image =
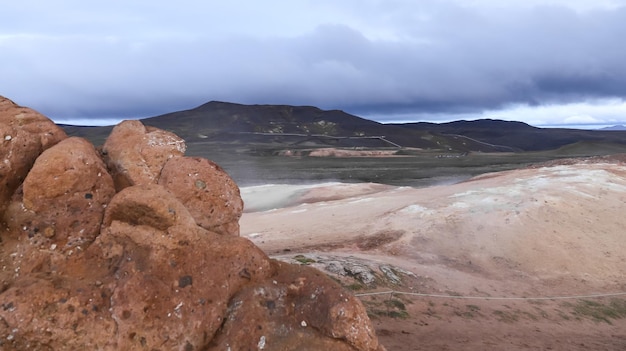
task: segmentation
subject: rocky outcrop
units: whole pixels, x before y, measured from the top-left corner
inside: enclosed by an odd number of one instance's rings
[[[169,160],[162,170],[158,183],[175,195],[189,210],[198,225],[206,229],[223,234],[231,233],[239,236],[239,220],[243,211],[243,202],[241,198],[239,188],[226,172],[216,164],[206,159],[186,157],[177,157]]]
[[[2,161],[0,165],[0,215],[3,211],[8,200],[22,182],[38,156],[46,149],[66,138],[65,132],[46,117],[31,109],[19,106],[10,100],[0,96],[0,157]]]
[[[0,349],[74,350],[79,349],[117,350],[351,350],[381,350],[362,303],[318,270],[274,261],[248,240],[238,236],[238,223],[243,207],[238,187],[220,167],[208,160],[184,157],[184,142],[173,134],[143,126],[139,121],[123,122],[115,128],[100,153],[85,139],[64,136],[53,123],[30,110],[1,99],[2,130],[6,135],[1,152],[5,159],[2,171],[2,226],[0,233]],[[17,137],[24,148],[9,144]],[[25,155],[19,165],[14,155]]]
[[[336,284],[329,284],[328,277],[319,271],[308,267],[274,262],[276,273],[271,280],[249,285],[238,293],[230,302],[228,317],[224,324],[223,332],[214,339],[209,350],[252,350],[263,349],[262,345],[266,345],[269,350],[358,350],[376,350],[378,345],[364,308],[355,297]]]
[[[128,120],[115,126],[103,146],[102,151],[106,163],[110,170],[114,180],[117,192],[128,186],[140,184],[157,183],[161,170],[166,162],[173,157],[183,155],[186,150],[185,141],[172,133],[151,127],[144,126],[140,121]]]
[[[11,228],[26,230],[29,237],[42,236],[40,244],[55,244],[63,252],[82,245],[88,245],[98,236],[105,208],[115,193],[112,180],[93,146],[86,140],[72,137],[64,140],[44,152],[39,156],[22,184],[22,199],[18,209],[7,216],[11,219]]]
[[[155,185],[139,185],[124,189],[111,202],[107,210],[102,233],[89,252],[99,262],[107,262],[106,276],[117,276],[115,280],[106,282],[111,286],[111,314],[118,327],[116,347],[123,349],[139,349],[145,345],[150,349],[162,344],[167,349],[202,349],[210,337],[218,330],[226,313],[228,301],[239,290],[248,284],[266,279],[273,273],[267,256],[248,241],[239,237],[222,236],[199,227],[182,203],[162,187]]]

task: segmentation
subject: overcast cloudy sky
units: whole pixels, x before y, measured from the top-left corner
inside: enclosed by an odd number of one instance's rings
[[[314,105],[324,109],[338,109],[380,121],[446,121],[460,119],[491,118],[521,120],[535,125],[558,124],[626,124],[626,0],[221,0],[106,0],[22,0],[3,3],[0,12],[0,94],[22,105],[32,107],[59,122],[100,123],[107,119],[141,118],[195,107],[211,100],[251,104],[279,104]]]

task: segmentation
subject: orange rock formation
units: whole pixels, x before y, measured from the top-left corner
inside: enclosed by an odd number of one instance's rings
[[[243,206],[238,187],[220,167],[208,160],[184,157],[185,142],[172,133],[144,126],[139,121],[126,121],[116,126],[100,152],[84,139],[66,136],[64,132],[45,116],[0,97],[0,157],[0,349],[75,350],[364,350],[382,350],[361,302],[317,270],[274,261],[248,240],[239,236],[239,221]]]

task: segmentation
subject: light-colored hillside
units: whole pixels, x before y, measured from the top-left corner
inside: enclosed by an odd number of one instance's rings
[[[245,213],[241,221],[241,233],[269,253],[286,258],[299,254],[315,259],[323,256],[350,257],[380,265],[390,264],[413,273],[418,279],[406,284],[397,290],[434,294],[513,298],[587,295],[625,292],[626,285],[626,165],[616,160],[590,159],[483,175],[459,184],[418,189],[370,184],[326,184],[290,193],[292,206],[261,212]],[[579,333],[613,333],[608,326],[577,324],[565,317],[572,313],[555,300],[550,300],[556,310],[563,309],[563,321]],[[419,339],[421,327],[401,325],[397,328],[409,328],[414,339]],[[418,320],[427,308],[417,308],[415,299],[411,299]],[[243,197],[254,207],[255,197]],[[482,313],[487,322],[493,318],[490,314]],[[625,338],[615,342],[626,346]],[[481,347],[470,343],[463,348]],[[454,324],[454,315],[446,322]],[[437,325],[440,321],[431,321],[429,325]]]

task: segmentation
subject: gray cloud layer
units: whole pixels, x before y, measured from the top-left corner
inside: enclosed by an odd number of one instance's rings
[[[626,27],[626,7],[615,1],[606,6],[574,9],[563,5],[497,6],[500,2],[478,1],[477,5],[451,1],[392,1],[299,1],[235,2],[216,5],[198,1],[164,2],[75,2],[63,8],[44,1],[26,1],[25,5],[13,4],[0,14],[0,94],[58,118],[91,117],[141,117],[190,108],[212,99],[244,103],[282,103],[344,109],[355,114],[378,116],[381,121],[399,114],[410,114],[446,116],[502,109],[513,104],[544,105],[626,97],[626,46],[622,45]]]

